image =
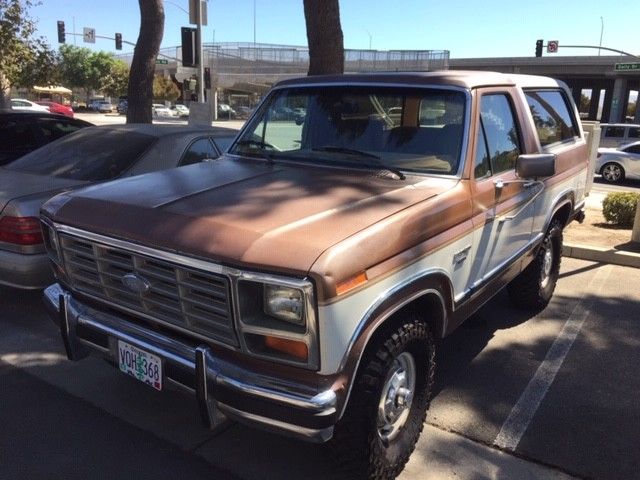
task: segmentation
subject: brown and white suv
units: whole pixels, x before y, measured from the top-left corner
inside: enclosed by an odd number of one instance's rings
[[[549,78],[474,72],[316,76],[278,83],[245,126],[227,154],[219,160],[128,179],[55,197],[43,209],[41,220],[58,281],[46,290],[47,305],[60,327],[69,358],[77,360],[91,353],[106,356],[123,370],[157,389],[177,385],[197,396],[205,422],[212,426],[227,417],[308,441],[328,442],[354,477],[393,478],[402,470],[421,432],[430,399],[434,373],[434,354],[437,344],[505,285],[516,305],[538,309],[549,303],[558,277],[564,226],[581,215],[588,183],[588,147],[567,87]],[[279,115],[285,108],[298,113],[290,116]]]

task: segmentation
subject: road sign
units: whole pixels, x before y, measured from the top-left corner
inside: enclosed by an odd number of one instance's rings
[[[95,33],[95,29],[93,28],[84,27],[83,30],[83,41],[86,43],[95,43],[95,37],[96,39]]]
[[[547,44],[547,53],[557,53],[559,45],[559,42],[556,40],[552,41],[548,41]]]
[[[155,63],[158,64],[162,65],[166,65],[168,64],[168,60],[166,59],[156,58],[156,59]]]
[[[635,62],[633,63],[616,63],[615,66],[614,70],[617,71],[640,71],[640,62]]]

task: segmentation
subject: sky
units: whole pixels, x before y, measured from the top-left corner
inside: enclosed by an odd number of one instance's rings
[[[557,40],[560,46],[558,55],[598,55],[598,50],[563,48],[563,45],[599,45],[602,32],[602,46],[640,55],[640,30],[638,24],[640,1],[636,0],[553,0],[481,0],[340,0],[340,12],[345,48],[387,50],[450,50],[450,58],[506,57],[534,56],[536,39]],[[203,42],[254,42],[254,13],[255,14],[255,42],[307,46],[302,0],[208,0],[208,25],[203,30]],[[64,20],[67,33],[75,32],[81,33],[84,27],[95,28],[96,35],[111,37],[117,32],[122,33],[124,41],[136,42],[140,19],[138,2],[134,0],[40,0],[41,4],[31,9],[31,16],[38,21],[38,33],[47,39],[52,47],[58,47],[56,20]],[[165,0],[165,24],[162,48],[180,45],[180,27],[188,25],[188,0]],[[114,41],[97,39],[95,45],[83,43],[82,37],[67,36],[67,43],[117,53],[131,52],[133,47],[124,45],[122,52],[116,52]]]

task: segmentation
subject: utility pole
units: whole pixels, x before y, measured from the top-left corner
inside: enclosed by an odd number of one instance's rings
[[[196,0],[197,6],[197,44],[196,46],[199,60],[198,65],[198,101],[202,103],[206,102],[205,101],[204,92],[204,58],[202,46],[202,18],[203,14],[202,7],[202,0]]]

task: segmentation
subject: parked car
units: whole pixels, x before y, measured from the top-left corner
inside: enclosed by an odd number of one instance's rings
[[[218,114],[218,118],[225,119],[232,119],[236,117],[236,111],[227,104],[221,103],[219,103],[217,108]]]
[[[350,478],[395,479],[408,460],[422,430],[430,400],[440,342],[504,287],[514,304],[529,311],[543,309],[551,299],[560,273],[563,230],[572,220],[583,220],[591,151],[568,86],[549,77],[485,72],[444,71],[424,73],[352,74],[284,80],[274,87],[224,156],[216,162],[147,175],[137,181],[113,182],[54,198],[40,210],[48,248],[59,281],[45,290],[45,305],[58,325],[70,360],[98,355],[156,390],[178,384],[194,395],[206,426],[219,426],[225,417],[305,441],[328,442]],[[307,106],[303,126],[276,118],[277,108],[294,100]],[[437,124],[419,114],[426,107],[443,110]],[[397,124],[385,114],[390,107],[399,107]]]
[[[85,121],[45,112],[15,111],[17,112],[0,112],[0,167],[50,142],[84,127],[92,126],[92,124]]]
[[[125,114],[126,116],[128,109],[128,99],[124,98],[120,98],[118,102],[117,107],[117,112],[120,114]]]
[[[47,100],[41,100],[35,103],[41,106],[47,107],[51,113],[63,115],[74,119],[74,112],[72,107],[68,105],[64,105],[59,103]]]
[[[134,124],[108,126],[88,127],[49,144],[24,156],[0,169],[0,277],[0,284],[23,288],[42,288],[51,282],[53,276],[47,260],[38,220],[39,207],[48,199],[60,192],[70,190],[93,183],[191,164],[219,157],[221,150],[215,145],[219,138],[227,144],[234,138],[237,132],[232,129],[192,127],[181,125],[167,125]]]
[[[618,148],[599,148],[596,165],[596,172],[602,175],[603,180],[610,183],[619,183],[626,179],[632,179],[636,180],[640,179],[640,140]]]
[[[171,111],[173,115],[181,118],[188,117],[189,117],[189,108],[182,104],[177,104],[171,107]]]
[[[106,101],[99,101],[95,103],[95,108],[98,112],[103,113],[111,113],[113,110],[113,106],[110,102]]]
[[[45,106],[39,105],[37,103],[24,99],[18,98],[14,98],[10,100],[12,110],[29,111],[45,112],[49,112],[49,108]]]
[[[236,114],[237,118],[242,119],[247,119],[253,113],[254,109],[250,107],[246,106],[241,106],[236,108]]]
[[[169,108],[163,104],[153,104],[152,107],[152,112],[153,116],[158,117],[170,117],[174,116],[170,108]]]
[[[603,148],[616,148],[628,144],[628,143],[640,140],[640,125],[636,124],[627,124],[623,123],[617,124],[610,124],[604,123],[600,125],[601,127],[601,134],[599,146]]]

